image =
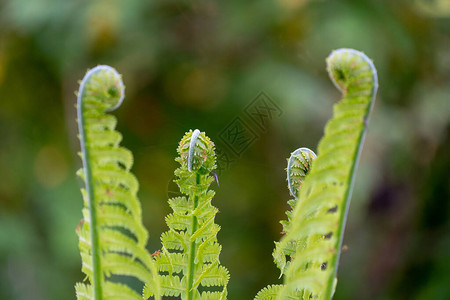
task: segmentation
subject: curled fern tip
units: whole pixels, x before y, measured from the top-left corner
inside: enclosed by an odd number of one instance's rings
[[[292,196],[296,197],[297,199],[299,190],[311,166],[313,160],[317,157],[315,153],[311,150],[307,148],[299,148],[293,152],[288,160],[287,171],[287,178],[289,190]]]
[[[206,136],[204,132],[200,132],[197,128],[196,130],[187,132],[180,142],[178,149],[178,151],[181,159],[180,163],[184,166],[189,173],[199,172],[203,174],[209,173],[216,168],[215,161],[214,143]]]
[[[102,109],[106,112],[113,111],[121,105],[124,99],[124,93],[125,87],[123,83],[121,75],[112,67],[105,65],[99,65],[89,70],[86,74],[81,82],[78,94],[78,102],[80,102],[83,97],[89,97],[103,100],[102,101]]]
[[[343,48],[332,51],[326,60],[327,64],[327,68],[330,78],[337,89],[343,92],[346,92],[350,84],[357,85],[367,83],[361,80],[361,78],[371,77],[370,84],[373,84],[372,99],[375,95],[378,87],[378,78],[376,69],[371,59],[365,54],[363,52],[347,48]],[[371,76],[364,76],[367,74]]]
[[[188,164],[188,168],[189,172],[192,172],[192,166],[194,158],[194,150],[196,145],[197,139],[200,134],[200,131],[197,129],[196,128],[192,134],[192,136],[189,145]]]

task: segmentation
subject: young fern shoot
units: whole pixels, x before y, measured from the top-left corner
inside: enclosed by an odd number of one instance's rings
[[[336,276],[345,225],[356,171],[368,124],[368,120],[374,101],[378,85],[377,72],[372,62],[364,53],[351,49],[339,49],[331,53],[327,60],[327,69],[331,79],[335,85],[343,94],[342,98],[334,107],[333,118],[326,124],[324,136],[319,143],[317,156],[302,185],[293,211],[290,217],[290,224],[288,232],[277,245],[280,254],[274,256],[284,275],[284,284],[267,287],[258,294],[259,299],[297,299],[301,297],[309,299],[332,299],[336,285]],[[282,255],[286,253],[287,248],[292,261],[284,266]]]
[[[309,173],[313,162],[317,156],[313,151],[307,148],[299,148],[293,152],[288,160],[287,170],[287,179],[289,191],[294,198],[288,201],[291,210],[286,212],[288,219],[280,221],[283,227],[283,234],[288,234],[290,231],[292,215],[298,200],[298,194],[307,174]],[[306,239],[300,239],[302,240],[291,241],[282,247],[279,242],[275,242],[276,246],[273,253],[274,262],[281,271],[280,277],[284,274],[290,265],[290,261],[294,259],[296,255],[301,255],[302,253],[296,252],[297,248],[297,245],[306,245]],[[258,293],[255,300],[271,299],[275,299],[277,294],[283,286],[281,285],[272,285],[265,288]],[[307,291],[292,291],[289,296],[293,299],[302,299],[307,293]]]
[[[83,218],[82,224],[77,230],[82,261],[82,269],[91,283],[90,285],[81,283],[76,284],[77,299],[142,299],[142,296],[127,285],[119,283],[120,276],[135,277],[143,283],[148,283],[154,286],[156,295],[160,295],[154,262],[145,248],[148,238],[148,234],[142,223],[140,203],[136,196],[138,185],[136,178],[129,172],[133,162],[132,152],[120,146],[121,136],[115,129],[117,121],[115,117],[105,113],[119,107],[124,98],[124,85],[118,72],[109,66],[98,66],[87,72],[80,85],[77,104],[79,134],[83,167],[78,173],[85,183],[82,193],[84,199]],[[112,281],[111,275],[116,276]]]
[[[221,247],[217,241],[217,234],[221,227],[213,222],[218,211],[211,203],[215,192],[209,189],[210,184],[214,181],[214,177],[210,175],[216,167],[216,160],[213,142],[203,133],[197,130],[187,132],[180,142],[178,149],[179,157],[175,159],[181,165],[174,173],[178,177],[176,181],[183,196],[170,199],[169,204],[174,212],[165,217],[169,230],[161,235],[162,249],[156,257],[157,267],[160,273],[159,277],[163,296],[173,296],[188,300],[199,299],[226,299],[229,276],[228,270],[220,265],[219,258]],[[144,294],[146,298],[152,296],[155,288],[149,283],[145,288]]]
[[[77,231],[84,272],[91,284],[77,283],[76,290],[78,299],[100,300],[107,299],[159,299],[163,296],[180,297],[184,300],[210,300],[227,299],[228,270],[220,264],[219,257],[221,249],[216,237],[221,227],[213,222],[218,211],[211,203],[215,193],[210,189],[216,164],[213,142],[199,130],[189,131],[181,140],[178,149],[180,167],[175,171],[176,181],[183,196],[168,199],[173,212],[165,218],[169,229],[161,235],[162,249],[154,254],[154,258],[144,249],[149,235],[142,224],[140,203],[136,196],[139,184],[130,171],[133,161],[131,152],[120,146],[121,134],[115,130],[116,118],[106,113],[119,107],[124,97],[124,87],[119,74],[110,66],[99,66],[87,72],[79,87],[77,109],[83,167],[78,173],[85,183],[82,193],[84,201],[83,221]],[[284,236],[276,245],[272,256],[284,279],[284,284],[267,286],[256,295],[257,300],[276,299],[331,299],[336,285],[336,276],[343,236],[356,170],[367,129],[369,115],[373,105],[378,85],[375,67],[367,55],[352,49],[339,49],[331,53],[327,60],[327,70],[335,86],[342,91],[343,97],[334,107],[333,118],[326,124],[324,136],[319,143],[317,156],[306,147],[295,150],[288,161],[287,176],[289,191],[294,198],[288,202],[293,210],[287,212],[288,220],[282,221]],[[119,282],[128,281],[129,276],[145,284],[142,296],[129,286]]]
[[[299,148],[293,152],[288,160],[287,170],[287,177],[288,187],[291,194],[297,200],[299,191],[311,167],[312,163],[317,157],[315,153],[311,150],[307,148]]]

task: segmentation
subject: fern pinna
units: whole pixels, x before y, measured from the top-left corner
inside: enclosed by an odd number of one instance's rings
[[[275,261],[284,275],[284,284],[266,287],[258,293],[257,299],[332,299],[336,284],[336,276],[345,225],[357,166],[367,128],[369,115],[371,111],[378,86],[377,72],[372,62],[364,53],[351,49],[339,49],[331,53],[327,60],[327,69],[331,79],[335,85],[343,94],[343,98],[334,107],[333,118],[326,124],[324,136],[319,143],[317,157],[299,189],[298,198],[294,203],[295,209],[289,214],[288,230],[276,247],[274,254]],[[290,256],[291,261],[286,262],[286,256]]]
[[[83,223],[77,230],[82,261],[82,269],[91,283],[90,285],[81,283],[76,284],[77,299],[142,299],[142,296],[127,285],[120,283],[126,277],[135,277],[143,283],[150,283],[155,286],[156,294],[159,295],[159,285],[156,279],[156,270],[151,255],[145,250],[148,234],[142,224],[140,203],[137,198],[138,183],[135,177],[129,171],[133,162],[131,151],[119,146],[121,134],[114,130],[117,122],[115,117],[105,113],[119,107],[124,97],[124,87],[120,75],[110,66],[97,66],[86,74],[80,85],[77,104],[79,134],[83,167],[78,173],[85,183],[82,193],[84,198]]]
[[[198,299],[226,299],[229,276],[228,270],[220,265],[219,258],[221,247],[217,241],[217,234],[221,228],[214,221],[218,209],[211,205],[215,192],[209,189],[210,184],[215,180],[211,173],[216,169],[216,160],[213,142],[202,132],[195,130],[187,133],[181,140],[177,151],[180,156],[175,160],[182,165],[174,172],[178,178],[176,181],[183,196],[170,199],[169,204],[174,212],[165,218],[169,229],[161,235],[162,249],[156,256],[156,262],[160,275],[161,290],[164,296],[174,296],[189,300]],[[148,297],[154,294],[154,287],[149,284],[145,289],[145,296]]]

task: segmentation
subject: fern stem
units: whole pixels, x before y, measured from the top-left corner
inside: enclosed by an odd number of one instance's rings
[[[331,268],[331,272],[332,276],[328,277],[327,288],[325,295],[325,299],[330,299],[333,297],[334,289],[334,282],[337,275],[338,266],[340,258],[344,235],[344,232],[353,190],[357,168],[361,154],[368,126],[368,120],[374,104],[375,97],[378,87],[377,71],[371,60],[362,52],[351,49],[339,49],[332,52],[327,60],[330,77],[337,88],[343,92],[343,99],[351,95],[351,93],[347,93],[350,84],[358,85],[358,82],[349,82],[355,78],[347,78],[346,87],[342,87],[331,70],[332,60],[336,60],[336,57],[342,56],[342,60],[349,55],[356,55],[368,65],[372,74],[373,86],[369,105],[364,116],[364,128],[361,132],[357,142],[357,146],[354,159],[350,170],[348,188],[345,193],[343,205],[342,205],[345,209],[340,210],[339,222],[336,234],[337,238],[334,247],[337,253],[331,259],[327,268]]]
[[[187,295],[187,299],[189,300],[193,299],[193,288],[195,269],[195,260],[196,244],[196,240],[193,240],[190,244],[189,263],[188,276]],[[196,216],[193,216],[192,223],[192,230],[191,235],[195,233],[197,231],[198,221]],[[197,194],[194,198],[194,202],[193,211],[197,208],[199,199],[198,195]],[[201,176],[198,172],[196,175],[196,184],[198,185],[200,184]],[[192,148],[194,147],[189,147]]]

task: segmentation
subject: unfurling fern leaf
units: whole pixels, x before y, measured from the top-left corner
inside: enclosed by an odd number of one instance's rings
[[[289,200],[288,203],[292,210],[286,212],[288,219],[280,222],[283,227],[283,233],[286,234],[290,232],[291,221],[293,212],[297,203],[299,191],[309,171],[316,156],[314,152],[307,148],[299,148],[293,152],[288,160],[287,170],[287,179],[290,192],[294,199]],[[294,259],[297,254],[297,245],[306,245],[306,239],[305,238],[298,240],[294,240],[282,245],[278,242],[274,242],[276,246],[273,253],[274,262],[281,271],[281,277],[286,271],[290,265],[290,261]],[[261,290],[257,295],[255,299],[258,300],[266,300],[275,299],[283,287],[283,285],[271,285]],[[304,295],[306,297],[307,291],[294,290],[284,297],[287,299],[303,299]]]
[[[342,100],[335,104],[333,117],[325,127],[325,134],[318,146],[318,155],[303,183],[299,192],[286,234],[277,245],[279,263],[285,276],[283,285],[270,286],[262,290],[257,299],[331,299],[336,285],[336,276],[343,236],[344,229],[357,167],[367,128],[369,115],[373,105],[378,85],[377,73],[372,62],[364,53],[351,49],[339,49],[331,53],[327,60],[327,69],[332,81],[343,94]],[[293,258],[289,265],[284,265],[281,256],[289,250]]]
[[[292,210],[286,212],[288,219],[280,222],[283,227],[283,233],[286,234],[290,232],[292,215],[296,205],[299,191],[302,185],[304,180],[310,169],[313,161],[316,157],[314,152],[307,148],[299,148],[293,152],[288,160],[287,175],[288,187],[292,196],[294,196],[294,199],[289,200],[288,203]],[[279,242],[275,242],[276,247],[273,253],[274,262],[280,270],[282,276],[290,264],[290,260],[294,260],[296,253],[297,245],[306,243],[305,239],[291,241],[282,247]]]
[[[292,196],[296,198],[298,197],[298,193],[303,182],[310,168],[311,168],[312,162],[317,157],[314,152],[307,148],[299,148],[293,152],[288,160],[287,173],[288,188]]]
[[[110,66],[97,66],[89,71],[82,80],[78,94],[77,109],[83,167],[78,173],[85,183],[82,193],[84,198],[83,223],[77,231],[82,261],[82,269],[90,281],[90,285],[78,283],[76,289],[78,299],[142,299],[141,295],[128,286],[120,283],[120,276],[134,277],[155,287],[155,294],[159,295],[159,285],[156,274],[156,268],[151,256],[145,249],[148,233],[142,224],[140,204],[136,196],[138,185],[136,178],[129,171],[134,161],[131,152],[119,145],[122,136],[115,130],[116,118],[105,113],[119,107],[124,97],[124,87],[120,75]]]
[[[173,198],[168,201],[174,213],[167,216],[166,220],[169,230],[161,235],[162,248],[155,260],[160,273],[162,295],[181,297],[181,299],[226,299],[229,276],[228,270],[220,265],[219,258],[221,247],[217,241],[217,234],[220,229],[218,225],[214,223],[215,216],[218,210],[210,203],[215,193],[208,188],[215,178],[209,174],[216,168],[216,158],[214,152],[214,144],[205,134],[197,130],[187,133],[182,139],[178,148],[179,157],[175,160],[182,165],[175,172],[180,190],[185,196]],[[154,287],[148,284],[145,289],[144,296],[148,297],[154,295]]]

